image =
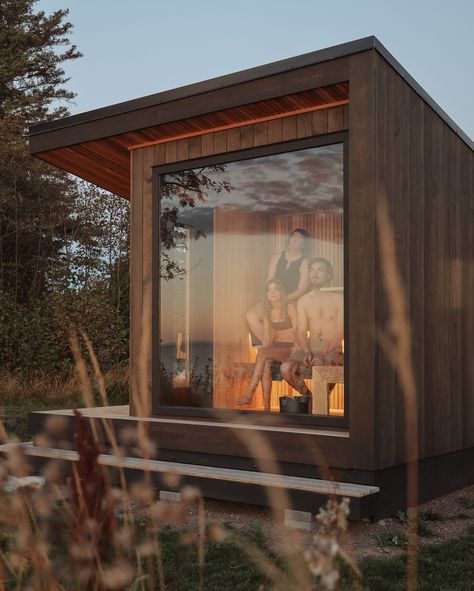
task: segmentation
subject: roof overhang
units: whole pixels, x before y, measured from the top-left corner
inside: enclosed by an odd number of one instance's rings
[[[362,39],[232,74],[53,121],[35,125],[29,129],[30,152],[37,157],[124,197],[130,197],[130,150],[162,142],[317,109],[328,108],[349,102],[349,81],[348,55],[376,49],[472,149],[473,143],[407,73],[374,36]]]

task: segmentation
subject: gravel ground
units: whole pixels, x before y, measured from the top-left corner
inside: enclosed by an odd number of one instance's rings
[[[283,527],[283,513],[279,511],[273,512],[268,508],[225,502],[205,500],[206,524],[226,525],[240,533],[256,527],[261,529],[270,547],[279,552],[303,550],[310,546],[313,535],[318,532],[318,522],[314,520],[311,531],[301,531]],[[461,490],[421,505],[419,509],[426,516],[424,523],[430,536],[419,536],[420,545],[438,543],[458,537],[474,524],[474,485]],[[349,527],[341,542],[348,554],[357,559],[368,556],[379,557],[403,552],[402,544],[406,530],[406,523],[395,517],[372,522],[366,520],[349,522]],[[181,519],[173,523],[173,519],[163,519],[162,524],[170,524],[188,531],[197,531],[198,523],[198,507],[194,505],[186,509]]]

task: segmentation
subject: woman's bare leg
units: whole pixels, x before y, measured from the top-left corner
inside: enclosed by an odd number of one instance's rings
[[[265,349],[261,349],[258,353],[250,383],[244,394],[240,398],[236,400],[236,405],[246,405],[251,403],[255,392],[259,384],[263,374],[265,362],[266,362]]]
[[[300,367],[300,362],[292,359],[289,359],[282,363],[280,370],[283,377],[289,384],[301,394],[310,396],[312,395],[299,371]]]
[[[252,334],[261,342],[263,342],[264,336],[263,317],[264,319],[264,307],[262,302],[258,302],[248,311],[245,316],[247,324]]]
[[[271,411],[270,401],[271,403],[272,379],[272,370],[273,360],[269,359],[266,359],[263,370],[261,381],[263,394],[264,408],[265,411]]]
[[[255,391],[261,381],[262,381],[262,388],[264,387],[263,380],[264,372],[266,367],[269,367],[269,378],[267,374],[266,381],[268,404],[269,404],[271,393],[271,366],[273,362],[281,362],[287,359],[290,353],[290,349],[282,348],[263,348],[258,352],[250,384],[243,396],[236,400],[236,405],[246,405],[251,403]],[[265,390],[264,393],[264,403],[266,406],[265,397]],[[266,365],[268,361],[269,366]]]

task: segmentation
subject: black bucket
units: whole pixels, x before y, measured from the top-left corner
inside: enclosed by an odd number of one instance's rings
[[[311,396],[300,396],[292,397],[288,396],[284,396],[279,398],[280,408],[280,413],[293,414],[308,414],[311,400]]]

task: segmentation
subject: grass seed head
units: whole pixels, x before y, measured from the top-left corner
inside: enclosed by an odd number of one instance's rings
[[[196,487],[187,485],[181,491],[181,498],[182,502],[189,505],[195,503],[201,496],[201,491]]]
[[[45,422],[45,430],[47,434],[56,439],[66,439],[68,432],[68,423],[65,417],[57,415],[49,415]]]
[[[105,588],[111,590],[123,588],[130,583],[133,577],[133,571],[130,564],[124,561],[116,564],[116,565],[105,570],[102,578]]]

